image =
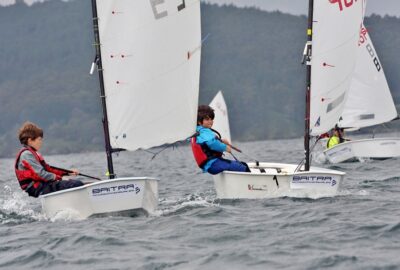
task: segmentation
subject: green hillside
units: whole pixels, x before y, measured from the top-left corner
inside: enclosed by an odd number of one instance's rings
[[[103,150],[103,139],[98,82],[98,77],[87,74],[94,56],[91,11],[90,1],[79,0],[66,2],[54,0],[29,7],[22,3],[7,7],[0,7],[0,143],[0,157],[13,155],[18,147],[16,136],[17,129],[26,119],[35,122],[45,129],[46,142],[44,152],[49,153],[62,153]],[[228,104],[233,138],[237,140],[255,140],[298,137],[303,135],[305,69],[300,63],[305,40],[306,17],[266,12],[252,8],[242,9],[229,6],[202,4],[202,36],[210,35],[203,46],[202,54],[200,103],[209,103],[218,90],[222,90]],[[369,30],[383,65],[396,102],[400,105],[400,56],[397,52],[400,42],[400,32],[393,29],[400,29],[400,18],[372,16],[365,23]]]

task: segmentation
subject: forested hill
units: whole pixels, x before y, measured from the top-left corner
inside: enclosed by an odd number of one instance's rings
[[[97,76],[89,76],[88,72],[94,56],[91,11],[90,1],[79,0],[66,2],[54,0],[29,7],[19,1],[16,5],[0,8],[0,152],[0,156],[12,156],[18,146],[16,135],[18,127],[26,120],[34,121],[45,129],[45,153],[61,153],[102,150],[103,146],[99,92]],[[299,64],[305,41],[306,18],[274,12],[270,13],[254,9],[242,9],[231,6],[221,6],[202,4],[202,36],[210,35],[203,45],[202,58],[200,103],[208,104],[219,89],[223,90],[229,109],[232,133],[234,140],[255,140],[298,137],[303,135],[305,69]],[[365,23],[377,49],[396,102],[400,104],[400,55],[398,51],[400,43],[400,18],[372,16]]]

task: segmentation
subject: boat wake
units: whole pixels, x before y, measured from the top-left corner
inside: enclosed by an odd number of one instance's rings
[[[48,220],[52,222],[59,221],[68,221],[81,220],[78,215],[74,210],[66,209],[59,212],[56,216],[49,219],[41,212],[41,208],[40,204],[39,199],[36,199],[28,197],[21,191],[13,191],[11,187],[6,185],[4,188],[4,197],[0,199],[0,224],[20,224],[38,221]]]
[[[55,216],[49,219],[49,220],[53,222],[60,221],[76,221],[83,220],[83,219],[78,211],[71,209],[64,209],[60,211],[55,215]]]
[[[19,224],[37,221],[45,219],[45,218],[40,212],[40,205],[35,205],[36,203],[31,198],[27,197],[24,193],[20,192],[14,192],[10,186],[4,185],[4,197],[0,199],[0,224]],[[35,207],[33,208],[33,204]],[[37,207],[37,211],[35,210]]]
[[[322,151],[320,152],[313,152],[312,158],[312,162],[313,161],[317,164],[328,164],[328,161],[324,153]]]
[[[159,204],[159,208],[151,215],[156,216],[167,216],[185,213],[195,209],[213,207],[218,207],[219,205],[215,200],[214,196],[212,197],[203,193],[198,194],[191,194],[185,195],[187,196],[183,198],[169,199],[160,199]]]

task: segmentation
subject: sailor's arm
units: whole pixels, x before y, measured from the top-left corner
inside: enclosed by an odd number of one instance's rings
[[[30,165],[37,175],[44,179],[48,181],[56,180],[57,177],[56,174],[46,171],[44,167],[41,165],[30,151],[24,151],[21,155],[19,164],[18,165],[18,166],[20,170],[23,165],[22,161],[25,161]]]

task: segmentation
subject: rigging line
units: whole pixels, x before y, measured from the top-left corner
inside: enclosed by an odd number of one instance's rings
[[[168,145],[159,151],[154,154],[151,159],[151,161],[159,154],[168,148],[172,145],[175,144],[174,142],[173,144],[169,145]]]
[[[305,162],[305,158],[303,158],[298,165],[294,171],[295,172],[297,172],[301,167],[304,163]],[[319,135],[313,146],[311,147],[309,152],[312,153],[317,143],[322,137],[320,136]],[[311,161],[310,162],[311,164]]]
[[[231,156],[237,161],[240,162],[232,152],[230,152]]]
[[[250,156],[245,153],[240,149],[236,147],[231,144],[226,144],[228,145],[232,148],[230,149],[237,151],[239,153],[240,153],[245,156],[251,160],[253,160],[257,163],[257,167],[259,163],[258,159],[255,158]],[[217,130],[211,129],[212,130],[218,134],[219,134]],[[220,138],[216,138],[223,143],[224,143]],[[237,160],[235,156],[234,157],[232,153],[230,153],[233,157]]]
[[[149,153],[153,155],[156,153],[146,149],[140,149],[143,151]]]
[[[209,38],[210,34],[209,32],[201,41],[201,45],[202,44]]]
[[[259,163],[258,159],[257,159],[253,157],[248,155],[242,151],[243,152],[238,152],[245,156],[251,160],[254,160],[258,165]]]
[[[199,133],[197,132],[195,133],[187,138],[186,138],[182,140],[174,141],[176,142],[167,145],[163,147],[160,151],[156,152],[148,151],[150,150],[143,149],[143,151],[153,154],[152,158],[150,159],[151,161],[159,154],[170,147],[178,149],[176,148],[178,148],[177,144],[181,142],[185,142],[189,140],[193,137],[198,135]]]

